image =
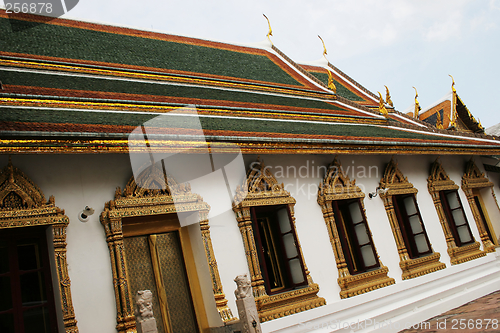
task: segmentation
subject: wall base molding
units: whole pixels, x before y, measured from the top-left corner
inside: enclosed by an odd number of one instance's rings
[[[410,280],[398,281],[393,285],[351,298],[327,302],[325,306],[292,316],[278,319],[261,325],[263,333],[278,332],[296,333],[307,332],[354,332],[358,333],[377,332],[391,333],[401,331],[411,325],[419,323],[471,301],[498,290],[500,283],[500,247],[495,253],[423,276]]]

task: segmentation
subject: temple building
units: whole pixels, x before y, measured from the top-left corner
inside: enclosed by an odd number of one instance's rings
[[[297,64],[275,46],[269,38],[257,46],[238,45],[66,19],[51,19],[25,14],[0,14],[0,332],[137,332],[139,318],[154,316],[158,333],[231,332],[240,330],[235,278],[247,274],[263,332],[330,332],[335,331],[396,332],[494,291],[500,286],[500,209],[495,195],[500,192],[500,137],[487,135],[452,87],[452,91],[429,109],[421,110],[416,97],[412,112],[399,112],[393,105],[388,87],[384,93],[371,92],[325,59],[309,64]]]

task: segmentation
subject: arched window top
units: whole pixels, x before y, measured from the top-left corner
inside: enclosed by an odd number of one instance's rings
[[[460,187],[454,183],[449,177],[438,158],[431,166],[431,172],[428,178],[428,188],[431,193],[440,191],[445,190],[456,190]]]
[[[468,162],[466,166],[466,170],[463,176],[462,181],[462,187],[465,189],[482,188],[487,187],[491,187],[495,185],[486,178],[484,173],[480,171],[475,162],[472,158]]]
[[[247,176],[242,186],[238,186],[236,190],[235,204],[240,205],[243,201],[245,206],[253,206],[295,203],[295,199],[291,197],[290,193],[284,189],[284,183],[279,184],[269,168],[265,166],[264,162],[257,159],[258,160],[250,164],[250,168],[247,173]]]
[[[413,193],[417,193],[418,191],[408,180],[401,171],[398,166],[398,164],[392,157],[385,169],[384,174],[380,182],[380,189],[387,189],[387,191],[381,194],[381,197],[394,195],[401,194]]]
[[[39,208],[47,204],[44,196],[40,188],[36,185],[20,170],[12,164],[10,157],[7,165],[0,174],[0,210],[29,209]],[[53,202],[53,197],[51,197],[49,202]]]
[[[329,166],[326,175],[319,185],[318,198],[320,205],[322,200],[338,200],[354,198],[363,198],[365,195],[356,184],[355,186],[356,180],[351,181],[346,173],[345,173],[339,160],[336,157],[333,162]]]
[[[191,192],[190,185],[185,183],[179,184],[172,177],[165,174],[160,164],[155,164],[142,172],[137,179],[132,175],[122,193],[121,187],[117,187],[114,200],[106,203],[105,209],[101,216],[101,222],[111,217],[125,217],[154,215],[178,212],[199,211],[205,218],[211,206],[205,203],[200,195]],[[157,206],[153,211],[151,206]]]
[[[160,164],[155,164],[144,170],[136,179],[133,175],[126,185],[123,193],[123,197],[133,197],[137,198],[146,197],[169,196],[174,196],[184,194],[191,194],[191,188],[189,183],[178,184],[176,180],[171,176],[165,173]],[[121,195],[117,189],[117,197],[118,199]]]

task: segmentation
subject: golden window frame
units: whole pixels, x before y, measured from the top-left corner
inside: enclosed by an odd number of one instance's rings
[[[211,241],[209,221],[207,217],[210,207],[198,194],[192,193],[189,185],[181,184],[176,184],[174,179],[169,175],[169,188],[153,190],[142,188],[137,184],[133,175],[122,192],[118,186],[115,193],[115,199],[106,203],[100,218],[101,224],[105,227],[106,239],[110,253],[117,310],[117,332],[136,332],[135,305],[128,280],[127,262],[124,248],[122,219],[129,217],[140,217],[183,212],[198,212],[200,219],[200,230],[209,269],[216,306],[219,314],[224,323],[236,320],[227,304],[220,277]],[[139,183],[148,185],[152,188],[160,188],[155,184],[164,184],[167,178],[161,166],[154,165],[141,173]],[[201,313],[203,304],[195,305],[195,309]],[[182,228],[179,236],[183,237]],[[172,196],[175,195],[175,204]],[[189,240],[187,235],[185,240]]]
[[[294,206],[296,202],[289,192],[285,190],[283,184],[279,184],[267,167],[258,158],[257,162],[252,163],[252,167],[249,171],[243,185],[237,187],[235,199],[236,204],[232,204],[243,240],[255,301],[261,322],[264,322],[318,307],[326,304],[325,298],[317,296],[319,285],[313,282],[306,264],[297,234],[297,248],[303,264],[308,285],[302,288],[271,295],[267,295],[258,256],[251,215],[251,207],[271,205],[287,205],[290,212],[292,225],[295,230]]]
[[[35,226],[51,226],[52,230],[54,251],[55,267],[59,284],[59,295],[61,303],[63,324],[66,333],[77,333],[78,329],[73,306],[71,292],[71,284],[68,272],[66,253],[66,229],[69,223],[69,219],[61,209],[55,205],[55,200],[52,195],[47,202],[41,189],[33,182],[19,169],[12,165],[10,156],[8,165],[0,172],[0,200],[3,208],[0,208],[0,229],[27,228]],[[18,195],[22,200],[23,207],[11,207],[6,209],[3,205],[5,198],[12,192]]]
[[[338,283],[341,288],[340,295],[342,299],[365,293],[377,289],[394,284],[395,279],[388,277],[388,268],[382,264],[374,245],[376,255],[381,266],[377,269],[365,272],[359,274],[351,275],[348,269],[343,250],[341,245],[332,205],[333,201],[349,199],[361,199],[362,212],[366,220],[366,212],[364,204],[364,200],[365,195],[357,185],[355,185],[355,180],[350,180],[343,170],[340,162],[335,158],[333,162],[329,165],[328,170],[319,186],[317,202],[321,207],[322,211],[335,257],[337,267],[339,274]],[[371,230],[367,227],[371,238],[372,238]]]
[[[452,266],[454,265],[469,261],[486,255],[486,253],[480,250],[480,243],[476,241],[473,243],[459,247],[457,246],[447,220],[442,202],[439,194],[440,191],[453,190],[458,190],[459,186],[455,184],[453,180],[451,180],[438,159],[431,165],[431,172],[428,178],[428,190],[432,197],[441,225],[447,244],[447,251],[450,257]]]
[[[489,187],[493,189],[493,183],[486,178],[484,173],[480,171],[473,159],[471,158],[467,163],[465,172],[462,178],[462,189],[467,198],[475,220],[480,236],[483,245],[484,251],[488,253],[495,252],[495,248],[496,244],[489,239],[486,229],[487,226],[484,225],[478,208],[474,199],[474,191]],[[490,223],[490,221],[483,221],[486,223]],[[494,229],[489,225],[490,230]]]
[[[380,197],[383,201],[399,254],[400,260],[399,264],[402,271],[402,279],[404,280],[413,278],[446,268],[446,264],[439,262],[440,254],[432,249],[432,254],[422,257],[411,259],[405,244],[393,203],[393,196],[404,194],[415,194],[419,191],[408,180],[403,174],[398,167],[398,163],[392,158],[385,168],[384,174],[380,182],[379,187],[386,190],[385,193],[380,193]]]

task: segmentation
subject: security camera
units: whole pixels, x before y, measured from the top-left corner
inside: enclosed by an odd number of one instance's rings
[[[89,218],[93,213],[94,215],[94,209],[90,207],[86,206],[79,214],[78,217],[81,222],[87,222]]]
[[[377,187],[375,191],[376,192],[373,192],[369,193],[369,197],[370,199],[377,196],[379,194],[386,194],[389,189],[390,188],[383,188]]]

